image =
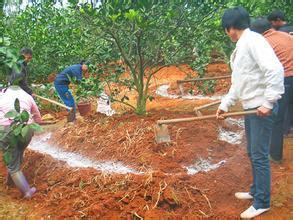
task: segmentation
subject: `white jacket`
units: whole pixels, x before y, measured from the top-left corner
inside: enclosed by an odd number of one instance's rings
[[[280,63],[273,50],[269,44],[262,35],[259,34],[246,29],[241,36],[236,45],[236,47],[231,56],[231,61],[232,76],[231,80],[232,84],[228,93],[223,99],[219,108],[224,111],[227,112],[230,106],[234,104],[236,100],[240,100],[244,109],[258,108],[256,107],[263,106],[267,108],[272,109],[275,102],[279,99],[284,92],[284,72],[282,64]]]

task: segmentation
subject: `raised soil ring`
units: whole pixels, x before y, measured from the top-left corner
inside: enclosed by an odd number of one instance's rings
[[[127,174],[136,174],[140,175],[145,173],[140,170],[133,168],[126,163],[120,161],[104,160],[95,160],[84,155],[80,153],[67,151],[48,142],[51,138],[51,133],[46,133],[34,137],[29,147],[32,150],[40,153],[49,155],[56,160],[66,162],[69,167],[80,168],[92,168],[102,172],[108,173]],[[216,162],[215,162],[211,156],[205,158],[199,156],[192,164],[186,165],[182,165],[180,171],[173,173],[163,172],[167,175],[180,175],[186,173],[189,175],[193,175],[199,172],[208,172],[216,169],[224,165],[229,158],[224,158]],[[233,145],[237,145],[241,143],[244,134],[243,129],[243,120],[239,119],[225,119],[226,129],[221,126],[218,127],[218,139]],[[238,131],[227,130],[227,126],[238,127]],[[147,172],[152,172],[155,170],[151,167]],[[182,172],[183,169],[186,172]]]

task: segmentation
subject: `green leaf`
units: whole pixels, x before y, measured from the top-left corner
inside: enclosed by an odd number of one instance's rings
[[[33,130],[39,132],[43,131],[43,129],[39,124],[33,123],[31,124],[29,124],[28,127]]]
[[[12,110],[8,112],[3,116],[6,118],[15,118],[17,116],[17,112],[14,110]]]
[[[11,154],[9,150],[7,151],[3,154],[3,159],[5,164],[8,165],[10,163],[11,159]]]
[[[28,121],[30,116],[28,112],[24,110],[24,112],[23,110],[20,116],[21,116],[22,123],[23,122],[27,122]]]
[[[24,138],[28,136],[30,129],[31,128],[27,125],[28,126],[24,126],[21,131],[21,136]]]
[[[139,14],[139,12],[132,9],[130,9],[129,12],[125,13],[125,17],[132,21],[136,19],[134,18],[137,18],[138,14]]]
[[[155,98],[152,96],[150,96],[148,97],[149,101],[153,101]]]
[[[119,13],[115,15],[111,15],[109,16],[112,21],[115,22],[120,15],[120,13]]]
[[[17,136],[13,135],[12,136],[10,139],[9,143],[10,147],[17,147],[18,140]]]
[[[14,117],[14,122],[20,122],[21,121],[21,117],[19,113],[18,115]]]
[[[17,136],[21,133],[22,129],[22,126],[20,125],[16,127],[13,131],[14,135]]]

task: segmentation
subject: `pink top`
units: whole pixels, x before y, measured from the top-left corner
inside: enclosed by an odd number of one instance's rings
[[[11,124],[12,120],[8,119],[3,116],[9,111],[14,109],[14,103],[16,98],[18,98],[20,102],[20,107],[21,111],[25,110],[30,114],[30,118],[28,123],[32,123],[34,121],[33,120],[38,123],[42,122],[41,116],[38,108],[33,98],[18,86],[11,86],[5,91],[7,92],[0,92],[0,125],[5,126],[7,126]]]

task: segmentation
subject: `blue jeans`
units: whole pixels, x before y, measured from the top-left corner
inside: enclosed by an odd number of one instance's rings
[[[286,111],[288,115],[289,105],[293,103],[293,76],[289,77],[284,78],[285,93],[281,96],[283,97],[278,101],[279,106],[279,110],[274,120],[273,130],[270,148],[270,155],[273,159],[278,160],[282,160],[283,156],[283,145],[284,123],[285,119]],[[290,120],[290,116],[291,118],[293,116],[289,114],[286,120]],[[289,121],[285,123],[285,124],[290,125],[290,121]]]
[[[271,181],[270,170],[270,164],[268,156],[269,154],[270,138],[271,138],[273,122],[273,115],[265,117],[260,117],[256,115],[249,115],[245,117],[245,129],[247,141],[247,152],[252,166],[253,182],[250,189],[250,194],[254,197],[253,205],[255,209],[264,208],[270,208],[270,185]]]
[[[59,85],[55,83],[54,84],[55,88],[59,96],[66,106],[71,107],[76,111],[75,102],[73,97],[69,89],[68,85]]]

